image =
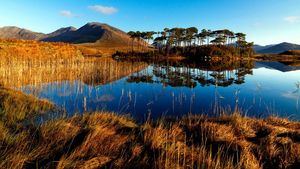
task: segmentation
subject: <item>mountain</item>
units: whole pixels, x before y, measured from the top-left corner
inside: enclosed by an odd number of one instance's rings
[[[272,54],[277,54],[282,53],[289,50],[300,50],[300,45],[284,42],[285,43],[276,44],[278,45],[273,45],[269,47],[258,50],[256,50],[257,53]]]
[[[266,49],[271,47],[274,46],[273,44],[271,45],[262,46],[260,45],[254,45],[253,48],[257,53],[258,51]]]
[[[43,39],[41,39],[42,41],[57,42],[63,42],[79,44],[84,43],[88,43],[94,45],[99,45],[103,46],[107,45],[112,46],[127,45],[130,40],[130,37],[124,32],[116,28],[109,25],[95,22],[92,22],[87,24],[76,30],[74,29],[58,34],[55,36],[47,37]]]
[[[75,31],[78,30],[74,27],[64,27],[66,28],[61,28],[49,34],[47,34],[47,36],[42,39],[47,39],[52,38],[57,36],[62,35],[66,33]]]
[[[106,24],[96,22],[92,22],[85,25],[78,29],[71,27],[62,28],[48,34],[38,33],[16,27],[6,27],[0,28],[0,38],[5,39],[14,39],[35,40],[51,42],[62,42],[78,44],[83,44],[81,43],[87,44],[90,46],[102,46],[104,47],[127,46],[131,40],[130,36],[128,36],[125,32],[121,30]],[[137,42],[134,43],[137,44]]]
[[[33,40],[38,40],[44,37],[46,35],[42,33],[33,32],[29,30],[24,29],[12,26],[6,26],[8,27],[4,27],[0,28],[0,38],[5,39],[16,39]]]

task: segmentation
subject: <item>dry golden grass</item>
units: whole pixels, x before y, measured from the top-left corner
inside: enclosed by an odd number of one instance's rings
[[[71,81],[79,80],[87,84],[94,85],[105,84],[109,82],[117,80],[130,74],[141,70],[147,67],[148,64],[140,62],[118,62],[110,58],[85,58],[84,60],[78,63],[74,64],[64,64],[44,65],[37,65],[33,66],[27,62],[24,62],[24,64],[14,65],[6,65],[0,66],[0,84],[7,87],[20,87],[26,85],[32,85],[36,86],[41,85],[45,83],[57,82],[66,80]]]
[[[103,51],[99,49],[91,47],[81,46],[83,45],[77,45],[77,48],[82,52],[83,56],[88,57],[100,57],[104,56]]]
[[[191,116],[177,120],[163,120],[141,124],[136,123],[128,117],[105,112],[99,112],[90,114],[78,115],[71,118],[49,121],[39,126],[28,126],[21,129],[17,132],[13,132],[5,123],[0,123],[1,146],[0,168],[131,168],[212,168],[250,168],[297,168],[300,164],[300,123],[274,117],[263,119],[256,119],[243,117],[236,113],[232,115],[225,115],[214,118],[202,116]]]
[[[7,87],[20,87],[26,85],[40,85],[44,83],[54,82],[67,80],[70,81],[79,80],[85,83],[93,85],[105,84],[112,81],[119,79],[130,74],[142,70],[148,65],[144,63],[122,62],[118,62],[109,57],[103,57],[99,58],[86,56],[93,56],[102,55],[98,49],[72,45],[63,43],[50,43],[33,41],[13,40],[0,40],[0,85]],[[82,57],[83,53],[86,57]]]
[[[148,121],[142,124],[138,124],[130,118],[106,112],[96,112],[91,114],[77,115],[73,117],[53,119],[40,124],[32,119],[55,109],[53,105],[46,101],[40,101],[33,97],[1,87],[0,92],[0,168],[118,168],[122,169],[157,168],[165,169],[174,168],[207,168],[220,169],[243,168],[247,169],[258,168],[300,168],[300,123],[274,117],[259,119],[244,117],[237,113],[213,118],[202,116],[189,116],[177,120],[171,119],[164,119],[154,122]],[[142,69],[147,64],[119,63],[106,58],[98,63],[93,59],[85,63],[71,59],[71,66],[66,67],[70,53],[61,51],[60,56],[66,56],[59,64],[57,58],[53,59],[49,55],[49,62],[40,59],[41,53],[35,55],[33,51],[38,51],[42,48],[51,48],[49,52],[55,50],[55,44],[51,43],[34,44],[38,42],[20,44],[26,46],[19,51],[14,46],[16,42],[0,41],[0,53],[4,51],[3,58],[7,57],[7,62],[2,64],[0,71],[2,76],[0,81],[6,86],[20,86],[26,84],[32,84],[63,80],[79,79],[89,84],[105,83]],[[14,53],[5,53],[7,48],[11,52],[16,49],[16,60],[10,58]],[[28,55],[33,54],[33,62],[22,62],[27,59],[32,60]],[[46,79],[41,79],[42,75],[47,74]],[[14,70],[8,67],[14,65]],[[64,49],[59,45],[59,50]]]
[[[0,40],[0,58],[3,63],[13,63],[19,61],[34,60],[38,64],[42,64],[46,61],[51,64],[56,63],[70,63],[77,62],[83,59],[83,57],[110,57],[118,51],[127,52],[131,51],[133,47],[134,51],[143,51],[150,50],[145,43],[134,41],[133,45],[132,47],[132,40],[126,36],[125,41],[121,39],[105,41],[97,43],[72,44],[57,42],[43,42],[32,40],[1,39]],[[37,62],[42,61],[44,62]]]
[[[75,46],[69,44],[63,43],[53,43],[43,42],[24,40],[0,40],[0,57],[1,61],[0,66],[11,64],[19,64],[27,61],[31,61],[31,64],[40,65],[48,65],[60,63],[72,63],[77,62],[83,59],[82,52]]]
[[[33,96],[29,95],[26,95],[21,92],[16,91],[9,89],[1,87],[0,88],[0,117],[2,121],[8,123],[13,124],[20,121],[29,120],[38,115],[44,114],[50,111],[55,109],[55,106],[51,103],[45,100],[39,100]]]
[[[136,52],[143,52],[151,50],[154,50],[150,48],[149,48],[146,43],[145,43],[134,41],[133,46],[132,45],[132,40],[130,39],[129,38],[126,46],[126,43],[121,43],[121,44],[114,41],[105,42],[97,43],[93,43],[77,44],[76,46],[81,50],[85,57],[86,56],[98,56],[100,55],[104,57],[110,57],[118,51],[127,53],[132,52],[133,49]]]

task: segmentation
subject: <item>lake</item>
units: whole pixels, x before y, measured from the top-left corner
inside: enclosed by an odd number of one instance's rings
[[[219,62],[213,63],[206,61],[197,64],[191,63],[165,61],[153,63],[140,62],[136,63],[132,62],[102,61],[98,63],[90,63],[79,68],[78,65],[67,69],[65,67],[59,68],[47,68],[31,70],[30,68],[0,71],[2,82],[26,93],[31,94],[41,98],[50,100],[58,106],[66,110],[67,114],[71,116],[76,113],[90,112],[95,111],[111,111],[122,114],[129,114],[140,122],[150,117],[156,119],[162,116],[166,116],[177,117],[189,114],[204,114],[212,116],[224,112],[229,112],[237,109],[248,116],[261,117],[265,117],[271,115],[276,115],[293,119],[300,120],[300,66],[291,66],[278,62],[256,61],[245,61]]]

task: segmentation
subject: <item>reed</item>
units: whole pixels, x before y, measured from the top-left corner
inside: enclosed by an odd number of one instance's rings
[[[15,65],[8,64],[0,66],[0,82],[3,86],[17,88],[28,85],[40,86],[45,83],[48,83],[62,81],[73,81],[78,80],[83,82],[87,84],[96,85],[105,84],[117,80],[130,74],[141,70],[147,67],[148,64],[141,62],[118,62],[110,58],[86,58],[81,61],[74,63],[58,63],[54,64],[34,65],[30,62],[20,62],[24,64],[13,64]]]
[[[42,65],[46,65],[50,66],[56,64],[65,64],[76,63],[84,58],[83,57],[82,52],[75,46],[69,44],[61,43],[52,43],[23,40],[0,40],[0,55],[1,61],[0,66],[11,65],[15,66],[27,64],[31,64],[33,66]]]
[[[46,43],[37,44],[19,41],[11,41],[0,41],[0,55],[3,59],[0,66],[0,80],[2,85],[0,89],[0,168],[120,168],[124,169],[145,168],[159,168],[164,169],[175,168],[208,169],[239,168],[251,169],[270,168],[297,168],[300,164],[300,123],[277,117],[270,117],[263,119],[250,118],[242,115],[236,108],[232,113],[218,107],[218,116],[212,117],[201,115],[190,115],[179,118],[164,118],[154,121],[150,119],[143,123],[137,123],[128,116],[120,115],[110,112],[100,112],[86,113],[72,117],[56,116],[43,122],[35,120],[50,113],[62,113],[51,103],[13,90],[6,87],[17,88],[26,85],[42,85],[46,83],[67,80],[79,80],[87,84],[96,85],[107,83],[144,69],[149,64],[130,62],[118,62],[109,58],[83,58],[82,56],[74,57],[75,48],[64,44]],[[154,69],[155,73],[167,72],[171,80],[176,80],[180,75],[187,76],[189,80],[193,75],[191,69],[175,68],[158,71],[159,67]],[[41,53],[36,53],[32,51],[43,50],[56,53],[64,59],[59,59],[49,55],[42,57]],[[152,82],[150,77],[145,76],[140,78],[132,77],[128,80]],[[217,78],[231,78],[230,72],[212,74]],[[241,76],[249,71],[240,69],[235,73]],[[222,70],[222,66],[216,63],[215,70]],[[183,82],[183,84],[189,84],[188,80]],[[69,54],[66,49],[72,48]],[[31,51],[33,56],[28,57]],[[16,56],[11,52],[15,50]],[[55,51],[57,44],[59,49]],[[20,45],[25,47],[19,49]]]
[[[17,130],[9,125],[4,121],[0,121],[0,168],[131,168],[215,168],[250,168],[296,168],[300,163],[300,150],[299,137],[300,123],[276,117],[271,117],[264,119],[259,119],[244,117],[237,112],[231,114],[225,113],[218,117],[211,117],[191,115],[177,119],[161,119],[157,121],[147,121],[141,124],[137,123],[129,117],[107,112],[95,112],[90,114],[76,115],[72,117],[51,120],[39,125],[25,125]]]
[[[46,100],[39,100],[35,97],[31,95],[26,95],[21,92],[16,91],[6,88],[0,87],[0,120],[8,124],[13,125],[19,122],[29,120],[33,120],[35,116],[40,115],[42,115],[48,113],[53,110],[55,110],[55,106],[53,104]]]

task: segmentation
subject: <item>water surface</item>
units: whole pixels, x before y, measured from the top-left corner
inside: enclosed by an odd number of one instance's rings
[[[217,63],[212,64],[210,63],[194,64],[165,62],[157,63],[131,63],[126,65],[123,63],[115,63],[108,68],[99,70],[97,66],[93,67],[93,71],[70,78],[62,78],[58,80],[50,80],[34,84],[26,84],[16,87],[26,93],[34,94],[40,98],[48,99],[57,105],[65,109],[70,116],[76,113],[88,112],[105,110],[120,113],[130,114],[135,118],[139,120],[144,120],[149,116],[153,118],[157,118],[163,115],[175,117],[185,115],[189,113],[196,114],[204,114],[213,115],[221,109],[234,110],[236,107],[249,116],[264,117],[273,114],[294,119],[300,120],[300,104],[299,106],[300,92],[299,86],[300,78],[300,67],[294,66],[290,66],[277,62],[254,62],[247,61],[243,62],[223,64]],[[106,76],[105,81],[101,80],[103,76]],[[112,66],[115,72],[111,72]],[[89,75],[93,75],[89,78],[85,78]],[[46,74],[41,76],[51,76]],[[53,76],[57,76],[55,72]]]

